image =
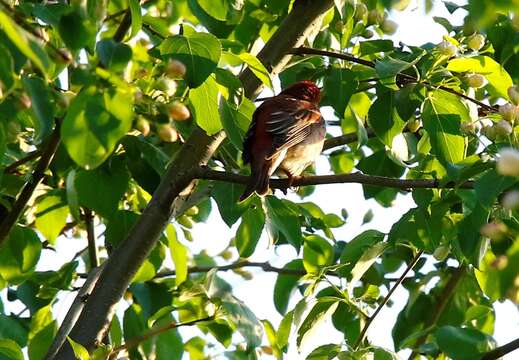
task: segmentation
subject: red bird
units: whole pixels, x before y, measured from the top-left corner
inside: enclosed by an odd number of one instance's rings
[[[263,102],[256,110],[253,115],[252,120],[244,141],[243,158],[244,163],[250,163],[251,169],[251,176],[250,181],[240,199],[242,201],[248,198],[255,192],[261,196],[265,195],[269,188],[269,178],[278,168],[287,175],[291,184],[294,177],[299,176],[321,153],[325,137],[325,123],[319,109],[319,104],[321,96],[320,90],[315,83],[306,80],[297,83],[284,90],[278,95]]]

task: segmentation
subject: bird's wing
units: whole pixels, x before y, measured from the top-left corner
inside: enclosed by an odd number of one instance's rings
[[[323,120],[319,109],[309,102],[286,96],[279,96],[269,101],[269,109],[271,111],[266,122],[266,132],[272,135],[272,146],[271,150],[267,155],[268,160],[283,151],[305,140],[311,133],[311,125]]]

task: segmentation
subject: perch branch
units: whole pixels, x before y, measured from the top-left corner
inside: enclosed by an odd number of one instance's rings
[[[496,360],[513,351],[519,348],[519,338],[518,338],[506,344],[496,348],[484,354],[481,359],[484,360]]]

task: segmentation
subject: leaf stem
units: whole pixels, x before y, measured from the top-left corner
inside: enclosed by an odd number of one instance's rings
[[[380,304],[378,306],[373,314],[367,318],[366,322],[363,327],[354,345],[353,344],[353,349],[356,350],[362,342],[371,324],[376,317],[387,303],[395,291],[401,284],[405,279],[407,275],[414,267],[422,255],[424,251],[419,251],[408,265],[406,269],[391,288]]]

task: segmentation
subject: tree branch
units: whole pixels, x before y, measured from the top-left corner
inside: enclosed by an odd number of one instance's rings
[[[86,228],[87,233],[88,249],[90,268],[91,269],[95,268],[99,266],[99,260],[98,249],[96,244],[96,240],[94,224],[94,216],[91,210],[87,208],[83,208],[84,210],[84,217]]]
[[[325,140],[325,142],[323,147],[323,151],[336,147],[358,141],[358,137],[356,133],[348,133],[350,134],[346,134],[331,138]],[[366,128],[366,132],[369,139],[376,136],[372,128]]]
[[[60,142],[60,128],[61,120],[57,119],[55,127],[49,138],[38,162],[30,178],[21,191],[14,203],[12,208],[1,222],[0,225],[0,247],[3,244],[12,228],[17,222],[37,186],[43,178],[45,172],[53,158]]]
[[[429,329],[436,325],[439,319],[445,308],[449,302],[456,289],[463,277],[466,273],[467,267],[466,265],[462,265],[457,268],[451,276],[440,295],[439,294],[438,299],[432,311],[432,315],[429,321],[424,324],[424,329]],[[423,334],[416,342],[414,347],[417,348],[421,345],[424,344],[427,338],[428,334]],[[411,360],[418,354],[414,349],[408,359]]]
[[[496,348],[486,353],[482,356],[481,360],[494,360],[498,359],[511,352],[519,348],[519,338],[518,338],[506,344]]]
[[[419,251],[412,260],[402,274],[391,288],[388,293],[377,307],[375,311],[372,315],[368,317],[354,345],[353,344],[353,349],[356,350],[362,342],[371,324],[376,317],[382,309],[387,303],[394,292],[401,284],[403,282],[407,275],[414,267],[422,255],[424,251]]]
[[[191,321],[180,323],[175,322],[171,322],[165,325],[154,327],[148,330],[148,331],[141,335],[133,337],[123,344],[114,348],[108,357],[108,359],[115,359],[119,352],[133,348],[143,342],[148,340],[153,337],[170,330],[179,327],[196,325],[202,322],[212,321],[216,319],[215,315],[211,315],[203,318],[197,319]]]
[[[443,184],[437,179],[402,179],[371,175],[364,174],[357,172],[357,173],[300,177],[292,181],[292,186],[301,186],[346,183],[357,183],[365,185],[378,186],[404,190],[422,188],[455,188],[472,189],[474,185],[472,181],[467,181],[461,184],[449,183]],[[247,184],[249,180],[249,176],[214,170],[207,167],[203,167],[194,170],[196,178],[200,179],[221,181],[239,184]],[[270,188],[286,189],[290,186],[287,178],[270,179]]]
[[[35,150],[31,152],[30,152],[24,157],[16,161],[9,165],[4,169],[4,173],[9,174],[14,173],[18,167],[37,158],[41,155],[41,151],[39,150]]]
[[[297,55],[316,55],[325,56],[342,59],[351,62],[367,66],[373,68],[376,66],[376,62],[371,61],[358,58],[351,55],[337,52],[304,47],[300,47],[292,49],[291,53]],[[497,109],[489,105],[483,103],[475,99],[464,94],[442,85],[434,85],[427,81],[417,79],[416,77],[403,73],[399,73],[397,76],[409,82],[415,82],[426,86],[433,89],[441,89],[448,92],[463,98],[476,104],[488,112],[497,112]]]
[[[104,264],[102,266],[92,269],[89,274],[83,285],[76,296],[61,325],[48,351],[43,360],[51,360],[55,358],[60,348],[66,341],[67,336],[78,318],[86,302],[86,298],[92,290],[98,279]]]
[[[102,339],[111,321],[116,305],[120,300],[136,272],[153,248],[171,217],[177,215],[183,204],[190,196],[196,184],[194,180],[196,168],[207,163],[225,137],[224,131],[208,136],[202,129],[195,129],[170,164],[150,202],[126,238],[114,251],[109,259],[79,318],[71,332],[70,337],[90,350],[94,348],[97,341]],[[274,75],[281,70],[291,57],[287,54],[291,48],[301,46],[309,33],[318,28],[320,18],[334,5],[333,0],[313,1],[303,1],[299,0],[294,2],[292,10],[258,55],[258,59],[268,66]],[[241,77],[246,96],[252,99],[261,87],[261,82],[249,71],[245,71]],[[75,359],[71,346],[66,341],[58,353],[59,359]]]

